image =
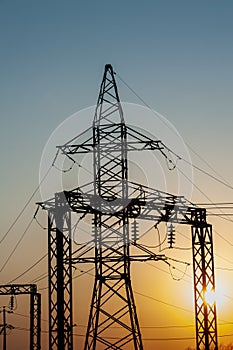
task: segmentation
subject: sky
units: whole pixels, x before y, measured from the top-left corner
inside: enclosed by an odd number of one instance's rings
[[[0,57],[1,179],[1,238],[14,221],[39,183],[40,162],[46,144],[57,127],[73,114],[96,103],[105,63],[111,63],[118,74],[152,109],[157,111],[176,128],[182,138],[196,153],[189,150],[192,163],[232,185],[233,168],[231,158],[233,120],[232,116],[233,104],[232,94],[233,84],[233,47],[232,43],[233,25],[232,19],[233,3],[229,0],[184,1],[180,0],[130,1],[54,1],[0,0],[0,35],[1,53]],[[168,328],[144,328],[163,326],[186,326],[169,330],[172,338],[182,337],[191,338],[195,337],[194,328],[192,268],[188,268],[187,275],[180,281],[174,281],[166,267],[157,262],[154,267],[137,264],[132,267],[134,291],[147,295],[134,294],[144,338],[167,338]],[[222,306],[218,309],[220,343],[227,344],[233,340],[233,335],[231,310],[233,301],[232,272],[232,222],[211,215],[208,220],[214,225],[216,284],[223,288]],[[1,272],[1,283],[7,283],[22,273],[47,251],[47,232],[34,222]],[[194,184],[192,201],[200,203],[213,202],[232,202],[232,190],[211,179],[198,171],[194,171]],[[38,191],[24,212],[0,246],[2,267],[6,261],[36,211],[35,202],[41,199]],[[74,322],[85,325],[89,308],[87,295],[91,293],[92,277],[84,274],[77,285],[77,298],[86,306],[77,311]],[[183,349],[196,344],[193,339],[168,341],[145,341],[145,350],[153,348],[168,349]],[[14,330],[8,338],[10,349],[18,350],[28,343],[27,331]],[[16,280],[19,283],[29,283],[47,271],[45,260],[34,269]],[[130,103],[143,104],[118,78],[117,82],[122,101]],[[41,289],[43,305],[43,320],[42,329],[47,330],[47,298],[46,289]],[[23,324],[27,329],[27,317],[9,315],[11,324]],[[26,300],[17,297],[18,313],[27,314]],[[190,236],[185,239],[177,238],[182,247],[190,247]],[[184,258],[178,251],[174,256],[191,261],[191,251],[186,252]],[[46,226],[45,213],[39,213],[41,225]],[[46,288],[47,280],[38,280],[38,288]],[[150,124],[142,117],[141,123],[150,131]],[[45,332],[43,338],[43,350],[47,349]],[[80,129],[89,127],[81,120]],[[84,333],[84,328],[79,327],[77,333]],[[153,298],[173,305],[164,305]],[[9,302],[3,298],[0,305]],[[176,309],[174,305],[190,310]],[[76,341],[79,345],[81,341],[77,336]]]

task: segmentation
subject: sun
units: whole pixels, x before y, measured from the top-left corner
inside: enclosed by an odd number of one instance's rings
[[[224,302],[224,294],[223,289],[221,286],[217,286],[219,287],[215,290],[214,290],[211,288],[207,288],[205,292],[204,293],[204,300],[207,304],[211,306],[215,303],[218,308],[223,306]]]
[[[216,291],[215,291],[211,288],[207,288],[206,291],[203,292],[204,296],[204,299],[205,303],[211,306],[215,303],[217,303],[216,297],[217,295],[216,296]]]

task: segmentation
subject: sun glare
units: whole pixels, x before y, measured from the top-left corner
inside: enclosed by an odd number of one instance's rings
[[[217,307],[222,307],[224,303],[224,296],[222,287],[218,286],[218,288],[214,291],[213,289],[209,288],[208,287],[205,293],[204,291],[204,299],[207,304],[212,305],[213,305],[215,301]]]
[[[216,291],[213,291],[215,290],[208,288],[210,289],[207,289],[204,293],[204,298],[205,302],[209,305],[213,305],[215,301],[216,302],[217,302],[216,297]]]

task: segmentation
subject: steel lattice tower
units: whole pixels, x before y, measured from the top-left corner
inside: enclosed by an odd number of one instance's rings
[[[0,295],[11,295],[9,296],[16,295],[30,295],[30,350],[41,350],[41,294],[37,292],[37,286],[34,284],[10,284],[8,285],[0,285]]]
[[[206,290],[215,290],[212,227],[206,221],[206,210],[195,206],[184,198],[160,191],[129,181],[127,157],[128,152],[147,150],[159,151],[167,159],[169,150],[161,141],[152,139],[125,124],[112,66],[106,65],[98,99],[93,124],[93,134],[81,143],[78,137],[57,148],[75,162],[75,155],[91,153],[93,157],[93,182],[73,190],[57,193],[53,199],[39,204],[49,212],[49,268],[50,350],[73,350],[72,333],[72,263],[93,263],[95,267],[95,276],[84,350],[111,349],[117,350],[124,349],[142,350],[143,346],[131,283],[130,267],[131,261],[166,260],[165,255],[157,255],[143,246],[135,238],[137,233],[128,229],[132,224],[136,232],[136,222],[141,219],[150,221],[156,224],[163,222],[179,223],[192,226],[193,261],[197,350],[217,350],[217,333],[216,304],[208,305],[205,299]],[[83,216],[91,215],[93,219],[93,242],[94,249],[83,246],[71,255],[71,211]]]
[[[73,348],[72,325],[72,277],[71,254],[72,247],[71,234],[71,213],[69,208],[63,198],[64,195],[57,193],[55,197],[54,207],[48,210],[48,256],[49,278],[49,350],[56,349],[62,350],[65,349],[70,350]]]
[[[112,68],[111,65],[106,65],[93,124],[94,156],[94,195],[99,199],[95,204],[96,213],[94,214],[95,242],[95,280],[91,307],[84,350],[96,349],[97,341],[105,344],[106,348],[119,349],[128,343],[134,342],[134,349],[138,350],[143,348],[131,283],[130,273],[129,230],[129,219],[127,213],[128,187],[128,177],[126,128]],[[113,324],[120,326],[122,330],[121,338],[112,346],[105,336]],[[112,202],[113,213],[109,212],[108,202]],[[120,219],[114,214],[120,209],[122,213]],[[114,296],[114,304],[111,302]],[[118,209],[114,208],[117,204]]]

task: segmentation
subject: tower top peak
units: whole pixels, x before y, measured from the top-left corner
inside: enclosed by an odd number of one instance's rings
[[[115,78],[113,68],[111,64],[106,64],[105,67],[102,81],[96,107],[93,125],[98,128],[100,125],[125,123],[124,122],[123,112],[121,104]]]

